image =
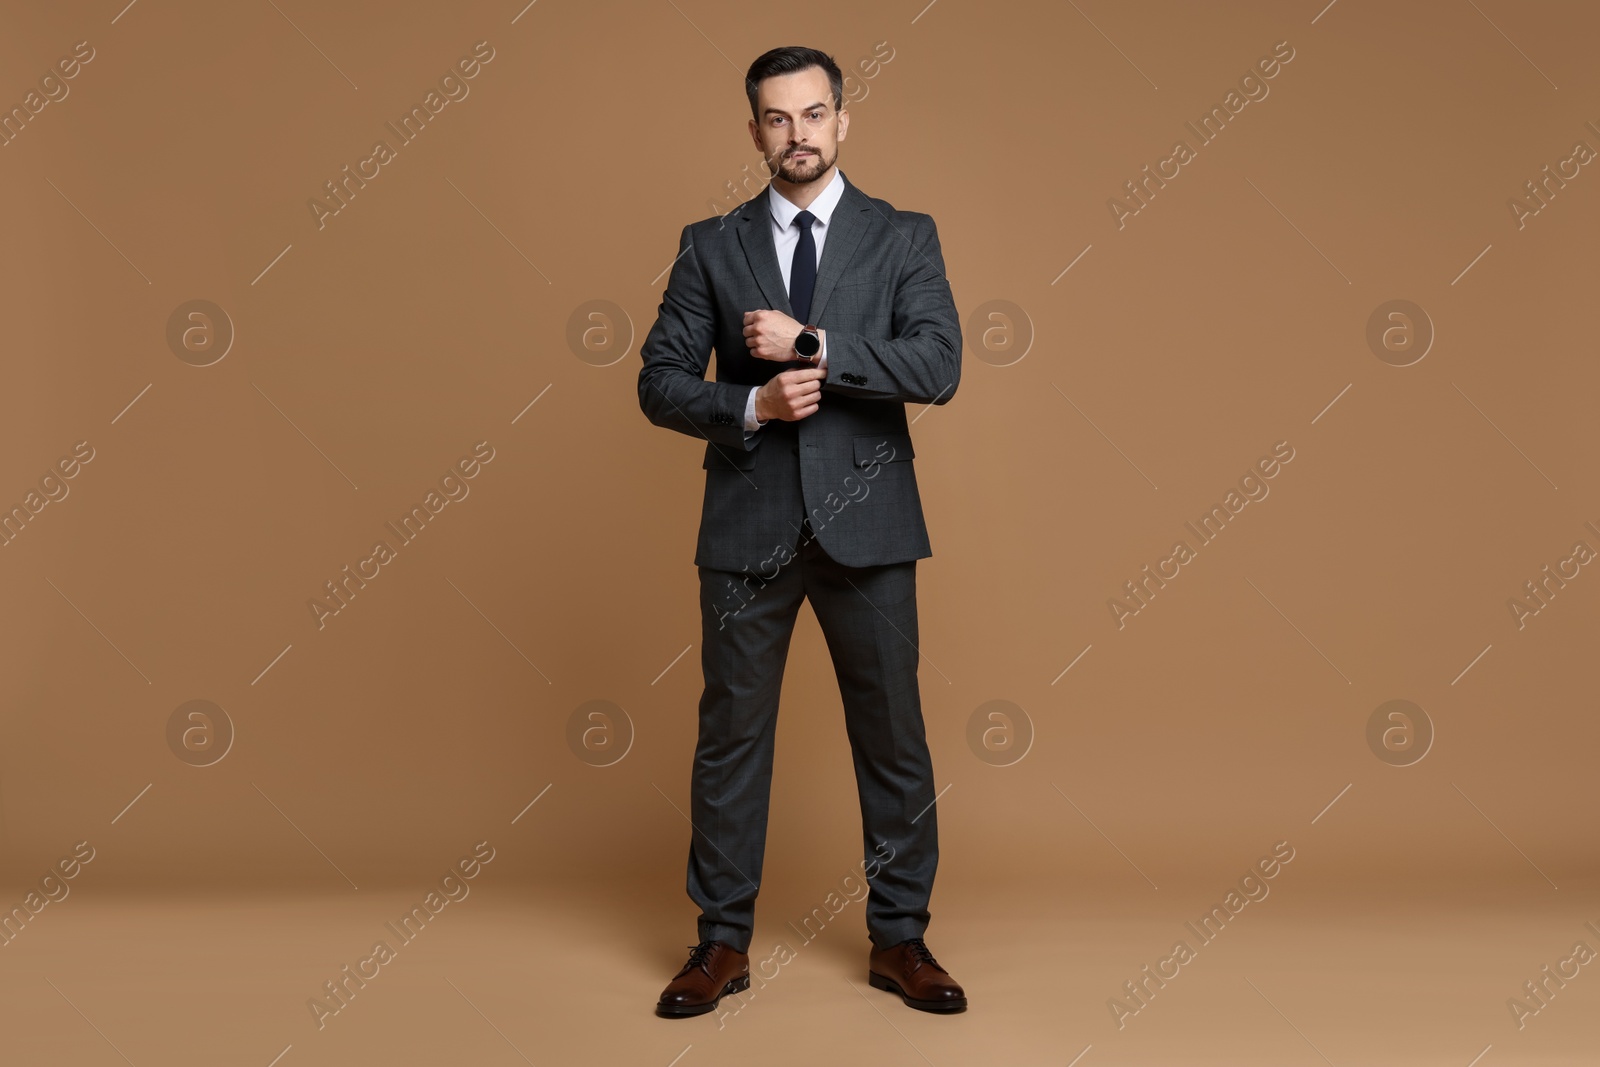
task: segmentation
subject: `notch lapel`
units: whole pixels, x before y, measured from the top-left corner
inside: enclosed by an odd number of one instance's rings
[[[772,195],[770,184],[745,204],[738,236],[750,268],[770,308],[778,310],[792,317],[792,309],[783,280],[771,232],[772,220],[768,197]]]
[[[865,213],[872,208],[869,199],[846,179],[841,170],[840,177],[846,186],[831,218],[813,289],[811,321],[819,324],[829,297],[854,255],[868,227]],[[771,233],[772,220],[768,197],[773,195],[770,184],[737,209],[742,217],[738,235],[749,266],[769,306],[793,318],[793,314]]]
[[[830,219],[813,291],[811,310],[811,324],[820,324],[829,296],[850,262],[868,227],[868,220],[865,214],[871,207],[869,199],[847,180],[844,191]]]

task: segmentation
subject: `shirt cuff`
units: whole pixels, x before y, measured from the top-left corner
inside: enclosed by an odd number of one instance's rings
[[[759,387],[753,387],[748,396],[744,417],[744,428],[747,436],[762,427],[767,420],[758,420],[755,415],[756,405],[756,397]]]

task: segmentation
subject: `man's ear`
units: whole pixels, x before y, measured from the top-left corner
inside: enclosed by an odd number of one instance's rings
[[[849,114],[847,110],[840,110],[838,114],[839,130],[836,139],[838,141],[842,141],[846,138],[849,121]]]

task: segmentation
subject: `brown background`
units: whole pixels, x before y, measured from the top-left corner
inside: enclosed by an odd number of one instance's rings
[[[866,193],[935,217],[967,341],[963,382],[951,405],[910,411],[934,555],[920,566],[922,694],[941,797],[942,861],[929,939],[982,938],[1001,915],[1026,945],[1019,900],[1150,898],[1157,929],[1126,942],[1073,1011],[1104,1028],[1104,998],[1280,839],[1297,848],[1273,893],[1357,895],[1403,927],[1429,923],[1437,902],[1553,908],[1538,933],[1459,966],[1419,952],[1414,984],[1474,966],[1484,985],[1448,1061],[1464,1063],[1507,1025],[1501,1002],[1599,917],[1593,649],[1600,581],[1587,567],[1520,631],[1506,602],[1581,540],[1600,550],[1600,470],[1594,462],[1594,245],[1600,193],[1591,163],[1520,229],[1506,202],[1581,141],[1600,149],[1595,12],[1583,3],[1271,4],[813,4],[796,10],[714,2],[360,5],[140,3],[113,4],[7,5],[0,101],[12,106],[80,39],[96,56],[0,155],[7,224],[0,503],[19,503],[58,458],[86,439],[96,456],[0,555],[7,667],[0,815],[8,905],[80,839],[98,852],[28,948],[124,890],[215,900],[223,890],[349,895],[390,887],[415,895],[479,839],[499,849],[482,887],[599,934],[630,909],[656,910],[629,938],[674,947],[694,930],[682,883],[699,672],[693,543],[703,482],[694,441],[649,425],[636,404],[637,347],[653,320],[680,227],[745,199],[729,185],[757,170],[741,73],[778,43],[823,47],[853,76],[842,168]],[[859,818],[837,688],[810,610],[796,629],[783,702],[761,923],[803,913],[858,860]],[[306,603],[483,439],[496,456],[421,536],[320,630]],[[1106,606],[1280,440],[1296,450],[1269,489],[1123,629]],[[307,205],[480,40],[496,53],[455,101],[320,230]],[[221,762],[194,768],[167,747],[168,718],[197,697],[224,707],[237,735]],[[1437,735],[1421,762],[1391,767],[1367,746],[1367,719],[1392,698],[1419,704]],[[1367,346],[1368,316],[1395,298],[1423,307],[1437,335],[1419,363],[1393,367]],[[196,298],[224,308],[237,335],[220,362],[192,367],[167,345],[168,317]],[[968,746],[969,720],[988,700],[1014,701],[1034,739],[1021,761],[993,767]],[[1200,147],[1188,129],[1282,40],[1296,53],[1214,142]],[[568,745],[569,718],[591,699],[624,709],[627,756],[596,768]],[[1198,156],[1119,230],[1106,202],[1182,137]],[[984,349],[985,307],[1001,299],[1025,313],[1026,356]],[[597,299],[621,308],[610,348],[575,352],[568,322]],[[367,935],[356,933],[289,983],[285,1022]],[[646,961],[646,987],[671,976],[664,954]]]

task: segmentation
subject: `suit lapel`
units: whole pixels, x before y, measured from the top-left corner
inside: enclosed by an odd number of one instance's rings
[[[768,197],[772,195],[770,185],[746,203],[742,212],[743,220],[738,230],[738,235],[749,265],[770,308],[775,309],[792,316],[792,311],[777,258],[771,231],[773,225]]]
[[[827,301],[856,251],[868,226],[865,214],[871,206],[866,196],[841,174],[840,179],[845,182],[845,189],[830,219],[813,291],[811,317],[812,323],[819,323]],[[769,186],[737,209],[743,218],[737,233],[751,270],[770,307],[792,317],[793,312],[778,261],[771,231],[772,222],[768,197],[773,195]]]
[[[868,227],[867,212],[871,206],[867,197],[846,180],[845,189],[830,218],[813,291],[811,310],[811,324],[819,324],[832,291],[848,266]]]

